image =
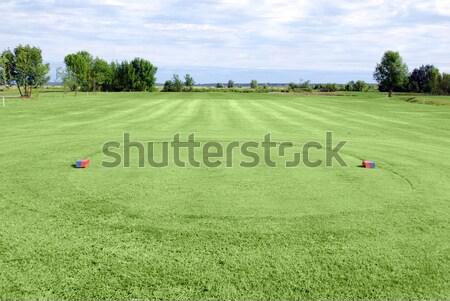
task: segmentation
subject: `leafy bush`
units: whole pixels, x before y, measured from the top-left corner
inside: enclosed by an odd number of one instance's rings
[[[175,92],[173,86],[173,82],[171,80],[167,80],[164,85],[163,90],[162,88],[162,92]]]
[[[324,85],[320,85],[319,90],[322,92],[335,92],[339,90],[339,86],[335,83],[328,83]]]
[[[362,92],[366,92],[368,90],[368,86],[364,81],[360,80],[358,80],[354,85],[354,90],[357,91]]]
[[[288,84],[288,92],[307,92],[309,93],[313,91],[313,89],[310,85],[310,81],[305,81],[305,82],[297,84],[297,83],[292,82]]]
[[[167,80],[164,85],[162,92],[187,92],[192,91],[192,87],[184,87],[184,83],[181,80],[177,74],[174,74],[171,80]]]

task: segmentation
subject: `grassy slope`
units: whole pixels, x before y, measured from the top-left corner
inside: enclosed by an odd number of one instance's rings
[[[6,108],[0,108],[1,145],[0,150],[0,298],[104,299],[145,298],[196,299],[329,298],[450,299],[450,192],[449,185],[450,111],[448,107],[429,106],[375,97],[335,97],[253,94],[159,94],[106,94],[71,96],[43,95],[37,100],[10,100]],[[227,168],[130,168],[102,169],[102,143],[114,139],[120,140],[124,131],[130,132],[133,140],[168,140],[176,133],[196,132],[201,141],[260,140],[269,130],[278,141],[293,140],[298,144],[311,140],[323,141],[326,130],[332,130],[336,138],[350,141],[343,154],[350,167],[277,169],[262,166],[253,169]],[[93,162],[90,168],[81,170],[71,168],[71,163],[88,156]],[[361,158],[374,159],[380,166],[375,171],[358,168]]]

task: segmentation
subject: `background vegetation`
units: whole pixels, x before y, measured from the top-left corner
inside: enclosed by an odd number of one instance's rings
[[[260,86],[254,78],[249,84],[251,91],[247,89],[241,90],[241,86],[236,87],[234,82],[231,78],[227,84],[217,83],[214,89],[196,86],[195,80],[190,74],[186,74],[183,80],[175,73],[171,79],[166,81],[159,91],[166,92],[210,92],[214,91],[227,92],[303,92],[310,93],[314,91],[326,92],[347,91],[365,92],[378,90],[384,92],[389,92],[389,97],[394,92],[409,92],[442,95],[450,94],[450,74],[442,73],[433,65],[424,65],[409,72],[399,53],[392,51],[387,51],[375,68],[374,77],[379,85],[370,85],[361,80],[352,81],[344,85],[339,85],[335,83],[316,84],[312,85],[309,81],[297,83],[291,82],[285,87],[274,87],[268,84]],[[157,67],[147,60],[140,58],[136,58],[131,61],[113,62],[109,63],[100,58],[94,57],[86,51],[69,54],[64,58],[65,68],[57,68],[57,77],[66,91],[93,91],[115,92],[120,91],[157,91],[156,84],[156,77]],[[8,87],[16,84],[22,97],[31,97],[32,89],[45,85],[48,81],[49,64],[43,64],[40,48],[20,45],[12,51],[6,49],[0,56],[0,86]]]

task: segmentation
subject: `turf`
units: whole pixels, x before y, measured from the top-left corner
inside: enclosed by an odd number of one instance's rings
[[[151,94],[128,93],[64,96],[55,93],[40,95],[37,100],[10,99],[0,110],[1,143],[0,156],[0,299],[386,299],[450,299],[450,160],[450,107],[412,103],[378,94],[347,96],[323,96],[215,93]],[[342,154],[349,167],[292,168],[259,166],[255,168],[177,168],[138,168],[135,160],[131,168],[102,168],[102,144],[111,140],[121,141],[124,132],[129,132],[135,141],[168,141],[178,132],[184,139],[194,131],[200,141],[260,141],[269,131],[277,141],[292,141],[297,145],[313,140],[323,142],[327,131],[332,131],[336,140],[348,140]],[[370,171],[359,167],[362,158],[377,161],[378,168]],[[91,158],[90,167],[82,170],[71,167],[77,159]]]

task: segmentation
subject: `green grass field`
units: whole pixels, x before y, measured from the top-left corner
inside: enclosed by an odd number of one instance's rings
[[[362,94],[352,97],[266,94],[202,93],[126,93],[68,96],[54,93],[40,95],[38,99],[11,99],[0,110],[1,143],[0,154],[0,299],[356,299],[450,299],[450,107],[405,102],[399,98],[388,99],[382,94]],[[200,141],[261,141],[269,131],[277,141],[292,141],[299,145],[311,140],[323,142],[327,131],[333,131],[335,139],[349,141],[341,153],[349,167],[293,168],[259,166],[255,168],[177,168],[138,168],[136,160],[131,168],[102,168],[102,145],[109,140],[121,141],[124,132],[129,132],[135,141],[169,141],[176,132],[184,139],[194,131]],[[83,170],[71,167],[75,160],[90,158],[92,165]],[[373,170],[360,168],[361,159],[374,159],[379,166]]]

